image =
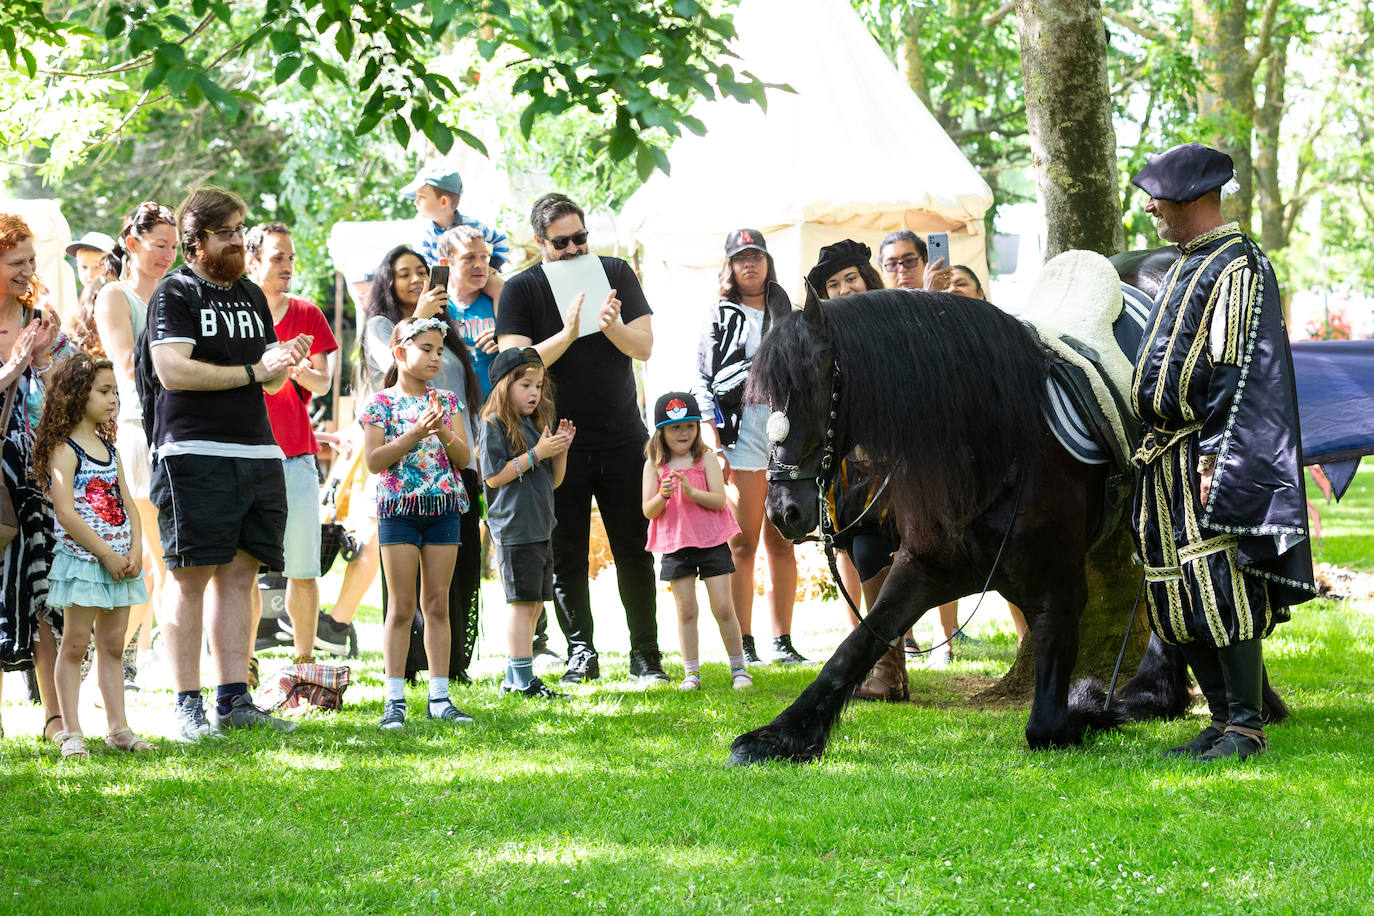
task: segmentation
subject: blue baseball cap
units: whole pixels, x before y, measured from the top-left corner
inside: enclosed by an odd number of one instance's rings
[[[462,195],[463,185],[459,172],[446,164],[436,163],[423,167],[411,182],[403,187],[399,192],[402,197],[414,200],[420,187],[430,185],[442,191],[458,195]]]

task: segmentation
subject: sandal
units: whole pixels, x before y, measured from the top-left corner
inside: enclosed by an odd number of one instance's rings
[[[60,737],[65,731],[61,727],[56,731],[49,735],[48,729],[51,724],[56,721],[62,720],[62,716],[59,714],[50,717],[44,722],[43,733],[44,740],[51,740],[55,744],[60,745],[61,740]]]
[[[67,760],[78,759],[87,759],[89,754],[84,742],[84,734],[62,731],[53,736],[53,740],[58,744],[62,758]]]
[[[126,726],[109,733],[105,738],[105,742],[109,748],[119,751],[125,751],[131,753],[143,753],[156,750],[156,746],[134,733],[131,728]],[[125,740],[116,740],[124,737]]]

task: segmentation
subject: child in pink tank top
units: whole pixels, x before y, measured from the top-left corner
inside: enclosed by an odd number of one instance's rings
[[[646,445],[646,461],[643,477],[643,512],[650,521],[647,549],[662,555],[660,579],[670,583],[678,611],[680,640],[686,674],[679,689],[687,691],[700,689],[700,668],[698,656],[696,577],[703,580],[729,658],[733,688],[742,689],[752,686],[752,680],[746,669],[741,634],[730,597],[729,576],[735,571],[728,543],[741,530],[726,505],[723,474],[718,460],[704,447],[700,432],[701,413],[693,395],[683,392],[670,392],[659,398],[655,406],[655,431]]]

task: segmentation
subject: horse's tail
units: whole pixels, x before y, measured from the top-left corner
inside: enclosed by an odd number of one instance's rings
[[[1076,735],[1088,730],[1106,731],[1116,729],[1131,717],[1119,702],[1109,710],[1106,705],[1106,693],[1098,679],[1089,677],[1081,679],[1071,686],[1068,702],[1068,720],[1069,730]]]

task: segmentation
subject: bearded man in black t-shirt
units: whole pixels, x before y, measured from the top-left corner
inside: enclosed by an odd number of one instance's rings
[[[647,433],[640,410],[632,360],[648,360],[652,347],[651,311],[631,266],[619,258],[600,257],[612,291],[603,303],[583,303],[581,296],[562,314],[541,263],[509,279],[502,292],[495,325],[500,348],[535,346],[554,382],[554,400],[559,417],[571,419],[579,433],[569,452],[565,477],[555,494],[556,525],[552,535],[555,609],[570,650],[563,682],[573,684],[599,678],[588,584],[588,555],[591,499],[595,498],[614,559],[620,594],[629,626],[632,677],[647,683],[667,683],[657,642],[656,597],[652,555],[646,551],[647,521],[642,510],[640,491]],[[545,264],[588,255],[584,212],[563,194],[547,194],[534,203],[530,221]],[[580,308],[599,308],[599,331],[578,337]]]
[[[286,511],[282,455],[273,435],[262,394],[281,388],[291,367],[305,358],[312,340],[307,334],[279,344],[263,290],[244,277],[244,203],[236,194],[206,186],[192,191],[176,216],[186,265],[166,275],[148,305],[147,330],[153,367],[164,390],[143,407],[153,418],[151,441],[153,462],[151,497],[159,513],[159,527],[168,573],[162,621],[176,693],[174,738],[187,742],[220,735],[219,729],[262,725],[290,731],[295,725],[269,716],[252,704],[247,682],[251,633],[251,592],[259,565],[280,570]],[[200,653],[203,613],[209,604],[209,642],[218,675],[217,703],[209,723],[201,702]]]

